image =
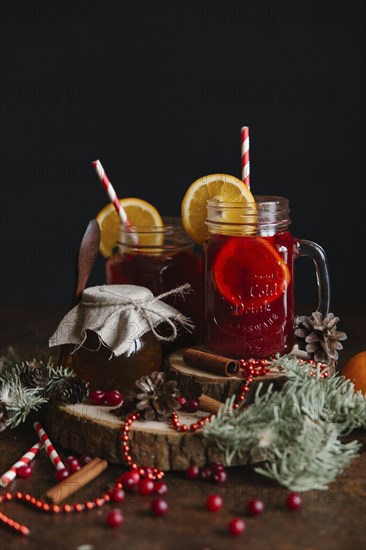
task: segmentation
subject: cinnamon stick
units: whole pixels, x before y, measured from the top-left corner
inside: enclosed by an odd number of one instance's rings
[[[183,359],[188,365],[212,372],[220,375],[229,377],[238,375],[239,369],[239,361],[209,352],[193,348],[187,348],[183,353]]]
[[[219,409],[223,403],[204,394],[202,394],[198,399],[200,407],[200,410],[211,413],[212,414],[216,414]]]
[[[107,468],[108,462],[100,458],[94,458],[91,462],[87,464],[82,468],[47,491],[45,495],[45,498],[55,504],[58,504],[77,491],[99,475],[103,471]]]

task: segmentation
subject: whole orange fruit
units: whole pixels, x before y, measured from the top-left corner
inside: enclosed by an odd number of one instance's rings
[[[356,391],[361,390],[366,395],[366,350],[355,355],[347,361],[342,369],[340,374],[351,380],[354,384]]]

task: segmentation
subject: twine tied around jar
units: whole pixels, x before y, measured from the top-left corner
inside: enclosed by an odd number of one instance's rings
[[[99,341],[99,348],[102,344],[111,350],[111,357],[127,353],[137,340],[150,330],[158,340],[164,342],[171,342],[178,336],[177,326],[182,327],[190,332],[195,328],[191,319],[181,314],[178,310],[162,301],[162,299],[171,296],[182,296],[191,290],[191,286],[187,283],[155,297],[149,289],[135,285],[105,285],[87,288],[82,294],[80,303],[71,310],[63,319],[49,341],[50,347],[65,344],[76,344],[73,353],[83,345],[87,337],[87,330],[97,333]],[[164,322],[169,326],[170,333],[163,334],[157,330],[157,326]]]

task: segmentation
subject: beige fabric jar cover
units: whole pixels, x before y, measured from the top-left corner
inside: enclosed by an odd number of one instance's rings
[[[110,349],[113,355],[118,356],[127,352],[141,336],[151,330],[159,341],[173,341],[177,335],[177,326],[181,326],[191,332],[194,326],[191,320],[183,315],[173,307],[160,300],[167,296],[182,294],[190,291],[190,285],[186,284],[155,297],[149,289],[135,285],[107,285],[91,287],[84,290],[82,294],[80,303],[76,306],[63,318],[55,332],[49,339],[49,347],[65,344],[75,344],[75,351],[82,347],[87,337],[87,330],[94,331],[98,336],[100,344]],[[170,334],[164,336],[156,330],[157,326],[163,322],[167,323],[170,328]]]

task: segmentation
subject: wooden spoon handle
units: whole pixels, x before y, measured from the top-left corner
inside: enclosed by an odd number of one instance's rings
[[[89,222],[81,241],[77,256],[76,265],[76,270],[75,285],[72,303],[72,307],[79,301],[81,294],[86,287],[91,271],[96,259],[100,243],[100,228],[98,222],[94,219]]]

